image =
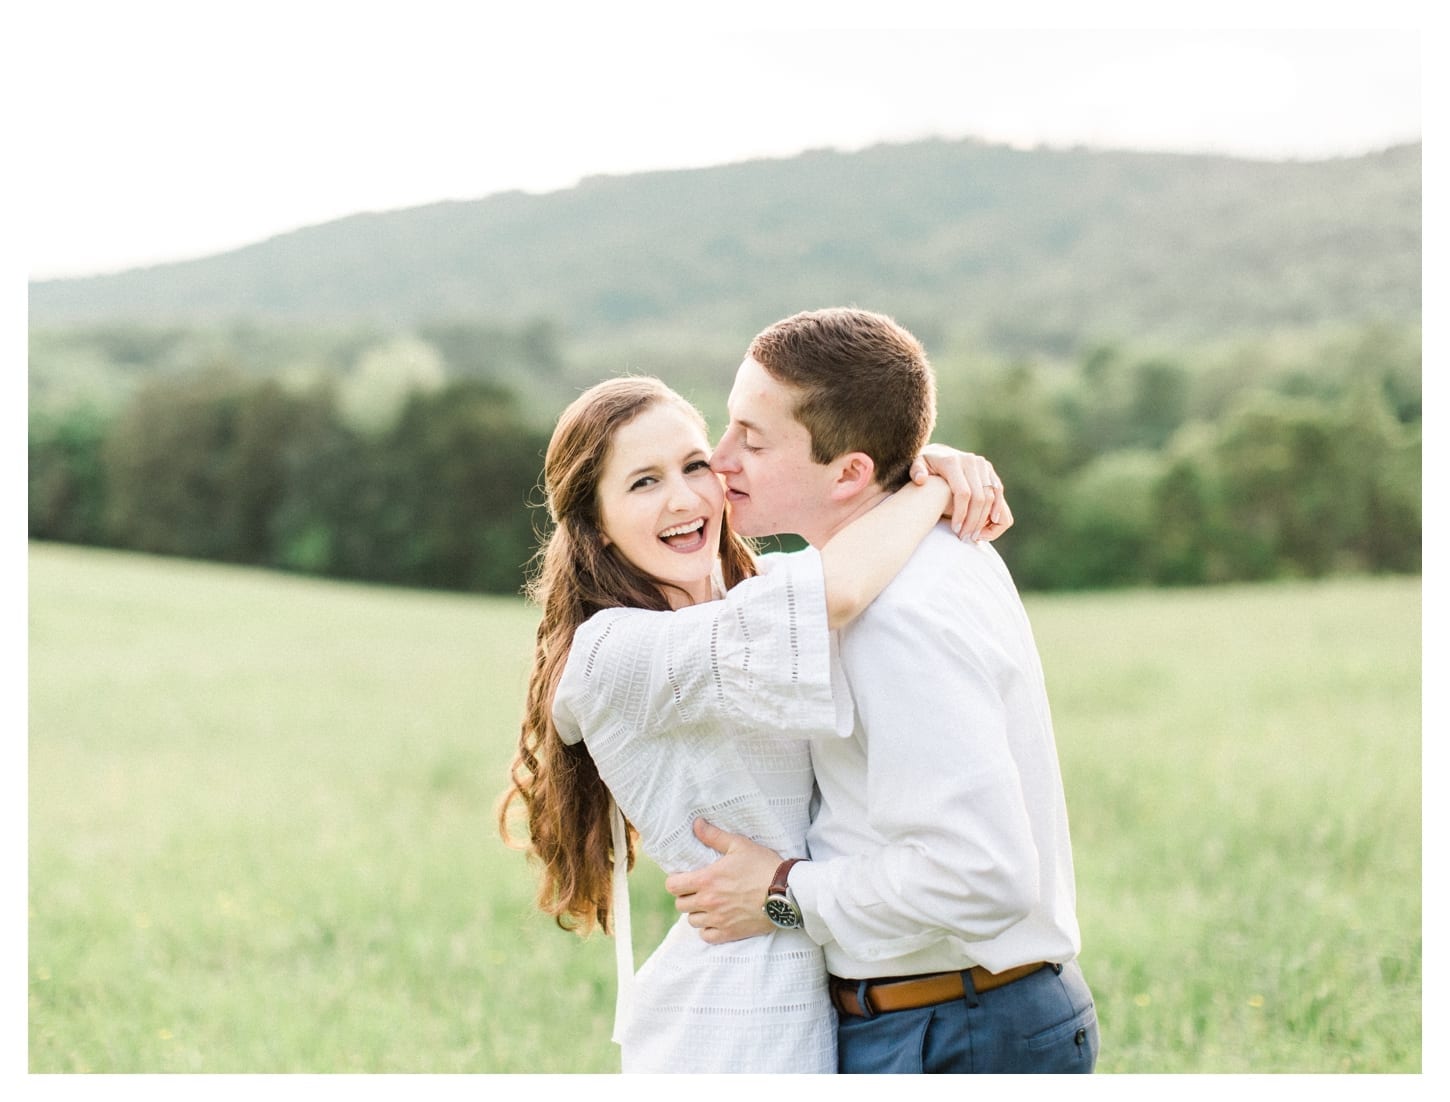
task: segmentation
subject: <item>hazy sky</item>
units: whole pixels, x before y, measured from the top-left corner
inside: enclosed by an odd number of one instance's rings
[[[536,4],[527,18],[481,14],[496,5],[449,3],[82,3],[48,0],[23,14],[24,239],[29,278],[92,273],[211,253],[363,210],[390,209],[511,189],[554,190],[591,174],[706,165],[825,146],[849,148],[934,134],[1028,144],[1084,144],[1300,158],[1355,153],[1421,137],[1420,34],[1406,30],[1091,30],[974,28],[940,14],[963,5],[777,3],[790,17],[769,30],[750,3],[730,5],[730,22],[712,25],[698,15],[682,21],[663,5],[618,3],[594,8]],[[1263,19],[1271,3],[1243,7]],[[884,29],[887,20],[919,29]]]

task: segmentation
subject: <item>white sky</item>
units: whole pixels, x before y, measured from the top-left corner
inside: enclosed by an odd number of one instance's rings
[[[1355,5],[1392,30],[1365,30],[1334,5],[1219,4],[1221,19],[1249,30],[1132,29],[1139,5],[1093,4],[1097,30],[1067,31],[1030,5],[1013,8],[1018,30],[991,29],[949,14],[961,4],[733,3],[726,23],[674,14],[683,4],[533,5],[529,17],[480,14],[501,5],[474,3],[109,3],[51,0],[25,6],[19,52],[25,254],[29,279],[86,274],[212,253],[362,210],[390,209],[511,189],[554,190],[592,174],[707,165],[824,146],[850,148],[935,134],[1034,144],[1083,144],[1301,157],[1355,153],[1421,137],[1421,34],[1405,17],[1420,5]],[[1316,22],[1291,30],[1266,30],[1298,9]]]

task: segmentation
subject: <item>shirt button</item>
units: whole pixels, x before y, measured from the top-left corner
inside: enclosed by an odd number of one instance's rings
[[[1074,1038],[1075,1044],[1080,1046],[1085,1043],[1086,1036],[1086,1032],[1085,1028],[1079,1028],[1076,1033]]]

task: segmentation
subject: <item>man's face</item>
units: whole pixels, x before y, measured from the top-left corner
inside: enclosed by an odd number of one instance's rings
[[[748,356],[740,366],[728,401],[729,425],[711,457],[711,468],[724,477],[732,525],[741,535],[754,536],[794,533],[815,545],[829,532],[826,515],[833,468],[812,461],[809,431],[793,417],[797,391],[772,377],[758,362]]]

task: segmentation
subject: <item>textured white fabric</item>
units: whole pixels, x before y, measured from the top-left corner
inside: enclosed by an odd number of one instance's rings
[[[1080,943],[1067,815],[1042,669],[1028,619],[1006,567],[989,544],[962,543],[943,525],[932,532],[878,599],[839,635],[839,652],[859,720],[851,738],[814,741],[811,752],[822,804],[808,835],[812,861],[794,867],[789,880],[813,939],[824,945],[830,972],[846,978],[906,975],[981,965],[994,972],[1032,961],[1066,962],[1076,957]]]
[[[765,556],[762,576],[741,583],[720,601],[667,613],[619,608],[599,613],[577,631],[555,700],[554,715],[562,739],[584,742],[619,806],[639,833],[643,849],[667,872],[699,868],[716,857],[691,831],[697,816],[790,856],[803,856],[813,788],[808,738],[849,733],[850,703],[833,695],[831,651],[819,554],[808,548],[798,554]],[[625,1072],[834,1072],[836,1022],[827,996],[822,951],[803,931],[782,931],[726,946],[708,946],[682,917],[636,975],[626,1020],[615,1023]]]

